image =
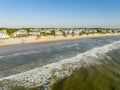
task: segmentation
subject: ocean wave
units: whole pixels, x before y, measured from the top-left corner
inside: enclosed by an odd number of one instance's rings
[[[47,84],[49,85],[55,82],[56,78],[58,79],[62,79],[69,76],[73,73],[73,71],[80,68],[81,67],[88,67],[92,65],[101,64],[102,64],[103,60],[106,60],[103,58],[107,58],[109,59],[111,58],[107,56],[107,53],[113,50],[115,50],[120,49],[120,41],[116,41],[118,42],[114,42],[110,44],[106,45],[102,47],[98,47],[85,52],[77,55],[78,56],[73,57],[68,59],[62,60],[58,62],[46,65],[42,67],[38,67],[32,70],[18,74],[7,77],[1,78],[0,81],[0,90],[11,90],[11,87],[20,87],[29,88],[40,87]]]
[[[0,56],[0,59],[4,58],[8,58],[21,55],[26,55],[38,53],[40,51],[31,51],[27,52],[23,52],[12,54],[8,55]]]

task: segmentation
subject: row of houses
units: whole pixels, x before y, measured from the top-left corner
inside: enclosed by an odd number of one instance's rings
[[[15,37],[21,36],[32,35],[36,35],[47,34],[52,35],[50,34],[55,35],[65,35],[63,36],[68,35],[76,35],[87,34],[102,33],[113,33],[114,32],[115,33],[120,32],[120,29],[81,29],[75,28],[77,29],[71,28],[56,28],[52,29],[30,29],[28,33],[27,30],[23,29],[20,29],[14,32],[12,36]],[[7,34],[7,30],[0,30],[0,38],[9,38],[9,35]]]

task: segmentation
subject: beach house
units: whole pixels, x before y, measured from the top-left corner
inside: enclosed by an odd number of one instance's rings
[[[59,36],[59,35],[63,35],[62,31],[59,29],[55,29],[55,34]]]
[[[0,39],[8,39],[9,37],[8,33],[7,35],[7,30],[0,30]]]
[[[74,34],[77,35],[79,35],[80,31],[81,30],[77,29],[75,31],[74,29]]]
[[[120,33],[120,29],[116,29],[115,32]]]
[[[27,35],[28,33],[26,30],[22,29],[19,30],[14,32],[13,35],[15,37]]]
[[[44,30],[46,31],[46,34],[51,34],[51,30],[49,29]]]
[[[29,35],[40,35],[40,30],[38,29],[30,29]]]

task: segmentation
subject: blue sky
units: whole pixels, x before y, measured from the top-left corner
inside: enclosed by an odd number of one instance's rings
[[[0,27],[116,27],[120,27],[120,0],[0,0]]]

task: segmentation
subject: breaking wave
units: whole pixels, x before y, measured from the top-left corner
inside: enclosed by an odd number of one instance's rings
[[[104,62],[105,58],[108,58],[105,60],[111,60],[111,58],[106,54],[114,50],[120,49],[120,41],[119,41],[109,44],[102,47],[98,47],[85,52],[77,55],[78,56],[73,57],[68,59],[62,60],[58,62],[46,65],[42,67],[38,67],[32,70],[22,73],[14,75],[7,77],[1,78],[0,81],[0,90],[10,90],[14,87],[20,87],[29,88],[40,87],[46,85],[50,85],[56,81],[56,79],[62,79],[71,75],[73,72],[81,67],[88,67],[92,65],[101,64]]]

